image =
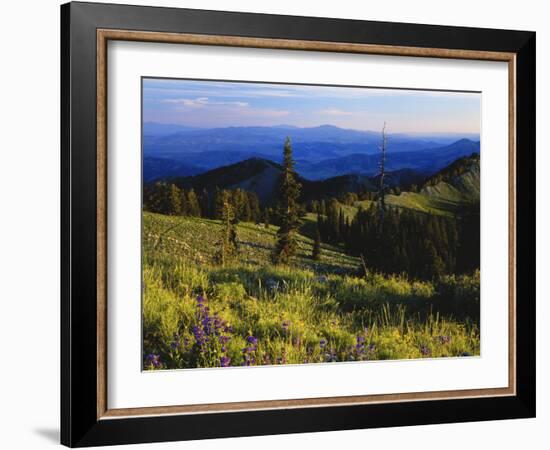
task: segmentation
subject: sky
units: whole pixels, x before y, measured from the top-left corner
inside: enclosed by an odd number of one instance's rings
[[[427,91],[357,87],[343,87],[216,81],[144,78],[143,83],[143,121],[207,128],[238,126],[273,126],[282,124],[303,127],[312,127],[327,124],[350,129],[380,131],[385,121],[391,133],[480,133],[480,111],[481,93]]]

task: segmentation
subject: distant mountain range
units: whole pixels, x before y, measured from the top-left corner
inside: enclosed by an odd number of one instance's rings
[[[462,139],[449,145],[417,151],[388,153],[386,161],[386,171],[396,171],[402,169],[412,169],[425,175],[431,175],[457,159],[475,153],[479,153],[481,143],[466,139]],[[328,159],[315,163],[298,162],[297,171],[303,176],[310,179],[322,179],[348,173],[352,173],[373,176],[379,171],[378,165],[380,160],[380,154],[352,154],[341,158]]]
[[[309,169],[311,165],[329,160],[351,157],[354,161],[358,161],[356,154],[366,160],[358,165],[369,168],[365,171],[361,169],[356,173],[372,173],[372,161],[376,160],[379,150],[380,132],[345,129],[330,125],[306,128],[283,125],[271,127],[235,127],[206,129],[145,122],[143,126],[143,151],[145,157],[164,159],[186,163],[186,167],[204,171],[256,157],[279,161],[284,141],[288,135],[292,140],[294,156],[298,164],[298,170],[303,170],[305,176],[317,179],[324,177],[313,174],[315,168]],[[407,134],[401,133],[388,135],[388,154],[407,153],[440,149],[462,139],[466,139],[475,142],[479,140],[479,136],[470,134]],[[396,169],[412,166],[400,166],[396,161]],[[342,164],[347,165],[350,160],[343,160]],[[413,160],[415,155],[409,155]],[[368,155],[374,156],[369,160]],[[342,173],[331,173],[335,175]]]
[[[413,184],[417,186],[417,192],[412,196],[430,205],[436,199],[448,202],[461,202],[467,199],[479,198],[479,156],[475,155],[467,157],[460,158],[430,177],[414,169],[400,169],[386,173],[385,183],[389,188],[397,186],[406,190]],[[216,189],[241,189],[256,193],[262,205],[273,204],[276,198],[277,184],[282,171],[282,166],[272,161],[260,158],[253,158],[192,176],[170,177],[164,179],[184,189],[193,189],[197,192],[207,191],[212,193]],[[377,191],[380,177],[357,174],[345,174],[321,180],[309,180],[299,176],[302,187],[302,201],[334,197],[347,192],[356,192]],[[401,200],[406,199],[406,195],[394,202],[398,207]]]

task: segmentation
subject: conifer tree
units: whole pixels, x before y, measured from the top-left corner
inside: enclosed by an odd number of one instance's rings
[[[236,256],[237,250],[237,245],[236,238],[237,238],[235,221],[234,208],[230,200],[230,195],[228,191],[225,190],[220,193],[221,198],[220,205],[221,210],[218,213],[220,217],[222,224],[219,246],[216,256],[217,262],[222,266],[226,266]]]
[[[321,239],[320,234],[318,229],[317,229],[314,243],[312,251],[312,259],[318,262],[321,258]]]
[[[199,204],[200,202],[201,216],[204,217],[211,217],[210,210],[210,201],[209,194],[207,189],[203,189],[200,195]]]
[[[247,191],[246,194],[248,197],[248,201],[251,217],[250,215],[250,220],[256,223],[259,223],[261,219],[261,215],[259,201],[258,196],[253,192]]]
[[[224,196],[224,191],[221,190],[217,187],[216,187],[214,195],[213,217],[215,219],[221,220],[221,214],[223,210]]]
[[[200,217],[200,207],[198,199],[193,189],[191,189],[186,193],[187,207],[187,214],[190,216]]]
[[[319,207],[319,214],[323,215],[321,216],[326,216],[327,214],[327,209],[325,199],[321,200]]]
[[[294,163],[290,138],[287,137],[284,147],[283,158],[283,170],[279,184],[279,196],[276,211],[280,227],[277,233],[277,242],[272,255],[272,259],[274,263],[288,263],[291,257],[295,254],[297,245],[296,233],[301,224],[299,199],[301,186],[297,179],[297,175],[294,168]]]
[[[179,188],[175,185],[171,183],[170,190],[170,205],[171,203],[170,214],[173,215],[182,215],[182,193]]]
[[[270,224],[270,219],[269,208],[265,207],[264,209],[263,218],[264,225],[266,229],[268,229]]]

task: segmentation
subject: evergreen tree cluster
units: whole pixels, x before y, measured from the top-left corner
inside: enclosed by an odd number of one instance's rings
[[[479,267],[479,203],[465,207],[455,218],[420,213],[412,211],[385,207],[384,214],[380,214],[380,204],[373,203],[368,209],[360,208],[353,220],[346,219],[343,210],[337,201],[333,199],[328,202],[326,216],[318,215],[318,226],[322,241],[336,245],[344,245],[349,254],[363,257],[369,269],[385,273],[404,273],[413,278],[428,279],[436,279],[445,274],[456,273],[469,273]]]
[[[231,204],[235,220],[246,222],[261,222],[265,216],[265,211],[261,211],[259,200],[255,193],[240,189],[230,190],[224,190],[216,189],[212,194],[205,189],[197,195],[193,189],[181,189],[174,184],[163,182],[157,182],[151,185],[146,185],[144,189],[143,205],[145,210],[167,215],[194,216],[222,220],[222,204],[227,201]]]

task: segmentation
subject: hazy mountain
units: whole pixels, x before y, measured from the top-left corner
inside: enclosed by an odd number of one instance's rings
[[[388,153],[385,166],[387,171],[395,171],[403,169],[411,169],[426,175],[431,175],[460,157],[479,152],[480,144],[466,139],[462,139],[449,145],[412,152],[402,152]],[[368,155],[362,154],[353,154],[342,157],[330,159],[314,163],[309,163],[302,161],[297,162],[297,171],[303,176],[310,179],[322,179],[352,173],[372,176],[378,173],[380,158],[379,154]]]
[[[394,171],[390,171],[385,174],[384,181],[384,185],[390,188],[397,187],[395,186],[402,187],[413,185],[420,185],[424,183],[427,177],[426,173],[411,169],[399,169]],[[370,177],[371,182],[378,188],[380,184],[380,175],[377,175]]]
[[[197,158],[207,151],[210,155],[208,163],[210,168],[222,165],[216,160],[216,156],[221,157],[228,153],[238,152],[248,157],[259,156],[271,159],[279,159],[285,139],[288,135],[293,142],[294,158],[303,163],[312,163],[357,154],[377,154],[380,141],[380,132],[345,129],[330,125],[302,128],[286,125],[270,127],[253,126],[249,127],[206,128],[192,128],[175,125],[144,123],[144,131],[143,142],[145,155],[187,161],[194,165],[205,166],[203,162],[187,159],[191,156]],[[456,141],[464,135],[427,134],[388,134],[388,153],[407,152],[437,148],[449,144],[450,140]]]
[[[185,131],[190,131],[196,129],[196,128],[175,124],[168,124],[152,122],[144,122],[142,131],[144,136],[165,136]]]
[[[223,189],[234,189],[238,188],[256,193],[263,204],[271,204],[275,201],[278,181],[282,172],[282,166],[269,160],[258,158],[252,158],[244,161],[215,169],[195,176],[179,177],[170,177],[165,180],[185,189],[194,189],[197,193],[205,189],[212,193],[216,188]],[[302,200],[318,199],[335,196],[345,192],[361,192],[377,190],[377,179],[359,174],[347,174],[322,180],[308,180],[299,176],[299,181],[302,186]],[[387,185],[393,186],[425,179],[424,175],[416,173],[409,169],[396,172],[387,172]]]
[[[178,177],[198,174],[199,173],[205,171],[204,169],[181,162],[168,159],[149,157],[145,156],[143,159],[143,181],[147,183],[156,179],[170,177]]]

